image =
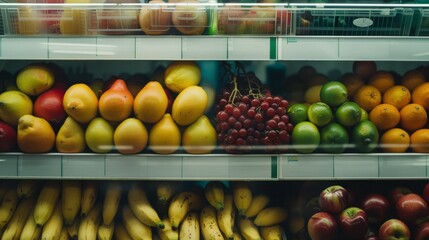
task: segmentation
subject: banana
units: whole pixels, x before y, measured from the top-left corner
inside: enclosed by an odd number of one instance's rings
[[[200,238],[200,234],[199,217],[197,213],[193,212],[188,212],[188,213],[185,218],[180,225],[179,238],[179,239],[188,240],[199,240]]]
[[[0,207],[0,229],[3,229],[6,224],[8,223],[14,212],[17,206],[19,199],[17,194],[16,189],[9,189],[2,200]]]
[[[235,216],[235,212],[232,195],[227,194],[224,198],[224,209],[220,210],[217,211],[217,219],[218,225],[221,231],[227,239],[232,240],[234,236],[233,227],[234,229]]]
[[[130,236],[133,240],[151,240],[152,238],[152,232],[149,226],[146,225],[136,218],[129,206],[125,205],[122,210],[122,223],[125,228]]]
[[[223,209],[224,207],[224,189],[225,187],[223,183],[219,181],[211,181],[206,184],[206,185],[204,189],[204,193],[206,198],[210,205],[214,207],[218,210]]]
[[[64,225],[60,233],[60,237],[59,240],[68,240],[69,238],[68,231],[67,233],[67,229]]]
[[[108,182],[104,200],[103,205],[103,212],[102,210],[103,221],[104,225],[111,225],[116,215],[119,205],[121,199],[122,191],[122,184],[119,182],[115,181],[112,181]]]
[[[274,225],[279,224],[286,220],[287,216],[287,212],[285,208],[279,207],[271,207],[263,209],[260,213],[259,211],[259,213],[254,220],[254,224],[257,226],[261,227]]]
[[[125,228],[122,223],[119,222],[118,224],[115,224],[114,235],[116,240],[132,240],[132,239],[129,234]]]
[[[248,182],[241,181],[231,182],[232,186],[232,189],[234,201],[236,207],[240,216],[245,216],[245,213],[250,206],[252,201],[252,192],[251,190]]]
[[[19,239],[19,236],[20,237],[27,219],[33,208],[36,199],[35,197],[31,197],[31,198],[24,199],[20,201],[17,207],[7,226],[4,231],[1,239],[3,240],[10,239]]]
[[[40,239],[42,229],[41,227],[36,225],[34,218],[34,208],[33,208],[26,220],[20,238],[20,240],[36,240]]]
[[[71,225],[78,214],[80,210],[81,204],[82,182],[78,180],[64,180],[62,183],[62,214],[64,218],[64,224],[68,226],[69,225]]]
[[[254,225],[250,219],[243,218],[239,218],[238,221],[238,227],[242,236],[247,240],[261,240],[263,239],[260,234],[257,227]]]
[[[112,222],[110,225],[100,224],[97,234],[98,238],[96,239],[101,240],[109,240],[113,239],[113,236],[115,228],[115,222]]]
[[[52,214],[56,206],[57,201],[60,195],[61,189],[61,185],[60,181],[56,181],[52,180],[53,181],[46,181],[43,186],[39,194],[35,207],[34,213],[34,217],[35,221],[38,226],[43,226],[48,220]]]
[[[210,205],[208,205],[201,210],[200,217],[200,223],[202,235],[204,239],[211,240],[224,240],[224,239],[218,225],[216,215],[216,209]]]
[[[185,217],[188,211],[196,210],[201,209],[203,202],[201,196],[195,193],[187,191],[183,191],[185,192],[181,192],[174,196],[170,203],[168,210],[168,216],[173,229],[177,229],[179,225]]]
[[[243,240],[243,238],[238,232],[234,231],[233,236],[233,240]]]
[[[158,214],[155,210],[151,205],[147,198],[146,193],[142,187],[138,183],[134,183],[130,188],[128,192],[128,203],[130,208],[137,218],[139,220],[146,225],[150,227],[156,227],[161,229],[164,228],[164,225]]]
[[[81,208],[81,216],[85,217],[85,216],[89,214],[95,203],[98,195],[99,187],[99,183],[96,181],[84,181],[82,185],[82,189]]]
[[[78,231],[78,239],[81,240],[96,240],[97,236],[98,227],[101,221],[101,214],[102,208],[101,204],[95,204],[87,215],[86,217],[81,219]]]
[[[264,194],[260,194],[253,197],[252,196],[252,200],[251,204],[245,213],[245,217],[250,218],[254,217],[263,209],[269,204],[270,200],[268,196]]]
[[[58,201],[56,205],[55,209],[51,216],[48,220],[43,226],[42,231],[42,240],[56,240],[60,238],[61,232],[63,228],[63,222],[64,224],[62,213],[62,205],[61,201]]]
[[[260,228],[261,234],[264,240],[283,240],[284,232],[281,226],[279,225],[275,225],[267,227],[262,227]]]
[[[27,198],[31,196],[40,189],[41,183],[41,181],[31,179],[23,179],[18,182],[16,190],[19,197],[20,198]]]
[[[158,203],[162,205],[166,205],[175,193],[177,191],[177,187],[175,182],[167,181],[158,181],[160,182],[156,182],[155,189],[156,187],[156,194]]]
[[[75,239],[77,239],[78,235],[78,231],[80,223],[80,216],[77,216],[74,220],[72,224],[71,225],[66,227],[67,229],[68,235],[69,233],[70,238]]]
[[[161,240],[177,240],[179,239],[179,235],[178,231],[174,230],[172,227],[168,218],[165,218],[162,220],[165,226],[164,229],[158,229],[158,235]]]

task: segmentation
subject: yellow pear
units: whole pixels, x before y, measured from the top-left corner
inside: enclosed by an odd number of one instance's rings
[[[143,123],[139,120],[135,118],[128,118],[122,122],[118,125],[114,132],[114,136],[113,136],[115,147],[120,153],[127,154],[133,154],[141,152],[146,146],[148,141],[148,133],[146,128]]]
[[[173,153],[178,150],[179,146],[180,146],[181,136],[179,128],[173,120],[170,114],[166,113],[161,119],[161,120],[154,125],[150,131],[149,136],[149,145],[152,150],[156,153],[163,154],[168,154]]]
[[[216,148],[217,140],[217,135],[216,131],[210,122],[209,118],[207,116],[203,115],[196,121],[192,124],[187,127],[183,133],[182,138],[182,144],[184,149],[187,153],[196,154],[206,154],[212,152]]]
[[[7,91],[0,94],[0,119],[9,124],[13,126],[17,126],[19,118],[24,115],[28,114],[32,114],[33,108],[33,104],[30,98],[24,93],[19,91],[11,90],[12,91]]]
[[[208,104],[208,95],[202,87],[198,86],[191,86],[186,88],[181,92],[179,94],[175,99],[173,103],[172,110],[172,116],[175,122],[183,127],[192,123],[202,116]]]
[[[32,115],[24,115],[18,120],[17,142],[19,147],[23,152],[28,153],[44,153],[50,151],[54,145],[55,141],[55,133],[49,122],[42,118],[36,117]]]
[[[56,148],[58,152],[65,153],[79,153],[84,151],[86,146],[85,143],[85,135],[84,131],[80,125],[73,118],[69,116],[65,121],[59,130],[56,137]]]
[[[98,100],[96,95],[91,89],[88,85],[81,83],[77,83],[68,88],[64,96],[63,106],[67,114],[72,117],[77,121],[81,123],[89,123],[92,119],[96,117],[98,110]]]
[[[136,117],[143,122],[148,123],[155,123],[161,119],[166,111],[168,104],[168,98],[162,86],[159,82],[155,81],[151,81],[144,86],[143,89],[139,92],[134,100],[134,104],[133,106]]]
[[[48,68],[42,65],[38,64],[33,64],[35,65],[30,65],[26,67],[19,71],[18,76],[17,74],[16,82],[18,89],[28,95],[32,96],[36,96],[44,92],[52,87],[55,81],[53,72]]]
[[[98,153],[105,153],[110,152],[113,148],[113,135],[114,131],[113,128],[107,121],[100,117],[96,117],[89,123],[85,133],[85,140],[88,146],[93,152]]]

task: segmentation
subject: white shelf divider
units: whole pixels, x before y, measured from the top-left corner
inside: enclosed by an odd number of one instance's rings
[[[379,177],[382,178],[427,178],[427,155],[415,155],[411,156],[403,155],[397,156],[379,156]]]
[[[62,177],[62,159],[61,155],[47,155],[39,154],[37,155],[22,155],[18,156],[18,176],[23,177]]]
[[[332,155],[280,155],[280,179],[333,179],[334,175],[334,160]]]
[[[334,155],[334,178],[343,178],[347,179],[354,178],[358,179],[379,178],[379,169],[378,156],[374,155]]]
[[[77,38],[67,37],[62,38],[49,38],[49,54],[48,58],[51,59],[97,59],[97,41],[95,37],[87,37],[83,38],[75,37]]]
[[[74,155],[63,155],[62,158],[62,176],[65,177],[88,178],[97,178],[105,176],[105,157],[102,155],[96,156],[98,155],[92,155],[88,157],[84,156]]]
[[[1,59],[49,59],[48,52],[48,38],[38,37],[27,37],[23,38],[17,37],[6,37],[0,39],[1,46],[1,50],[0,55]]]
[[[19,176],[18,175],[18,158],[17,156],[13,156],[3,155],[4,156],[0,156],[0,176],[13,177]]]

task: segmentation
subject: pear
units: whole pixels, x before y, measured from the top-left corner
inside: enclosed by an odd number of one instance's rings
[[[22,69],[18,74],[16,78],[16,83],[19,90],[30,96],[36,96],[44,92],[52,87],[55,81],[54,78],[54,73],[47,67],[42,65],[38,65],[30,65]]]
[[[19,120],[17,130],[17,142],[19,147],[23,152],[28,153],[44,153],[50,151],[54,145],[55,141],[55,133],[49,122],[42,118],[36,117],[32,115],[27,114],[22,116]]]
[[[114,131],[113,128],[107,121],[100,117],[96,117],[89,123],[85,133],[85,140],[88,146],[93,152],[98,153],[106,153],[110,152],[113,148],[113,135]]]
[[[33,108],[33,104],[30,98],[24,93],[19,91],[11,90],[12,91],[7,91],[0,94],[0,119],[9,124],[13,126],[17,126],[19,118],[24,115],[28,114],[32,114]]]
[[[183,133],[182,138],[182,144],[184,149],[187,153],[196,154],[206,154],[211,152],[215,149],[217,142],[217,134],[209,119],[205,114],[192,124],[187,127]]]
[[[100,114],[104,119],[108,121],[119,122],[124,120],[129,117],[132,111],[134,98],[131,93],[128,89],[126,84],[124,80],[120,79],[116,79],[108,90],[103,93],[100,97],[98,107]]]
[[[161,120],[154,125],[151,130],[149,134],[149,145],[152,150],[156,153],[163,154],[167,154],[174,153],[180,147],[181,136],[179,128],[173,120],[170,114],[166,113],[161,119]]]
[[[90,122],[94,118],[95,118],[98,112],[98,100],[96,95],[91,89],[88,85],[81,83],[77,83],[68,88],[64,96],[63,102],[63,106],[67,114],[73,118],[80,123],[86,123]]]
[[[84,151],[86,146],[85,141],[85,135],[84,131],[80,125],[70,116],[66,118],[63,124],[60,128],[57,134],[56,139],[56,148],[58,152],[65,153],[79,153]]]
[[[139,120],[135,118],[128,118],[122,122],[118,125],[114,132],[114,136],[113,136],[115,147],[120,153],[125,154],[133,154],[141,152],[146,146],[148,141],[148,133],[146,128],[143,123]]]
[[[195,121],[204,114],[208,104],[208,96],[206,92],[202,87],[198,86],[190,86],[181,91],[175,99],[173,103],[172,110],[172,115],[174,120],[178,125],[183,126],[187,126]]]
[[[156,123],[162,118],[166,111],[168,106],[168,98],[162,86],[159,82],[155,81],[151,81],[146,84],[144,88],[138,93],[134,101],[134,113],[138,119],[145,123]]]

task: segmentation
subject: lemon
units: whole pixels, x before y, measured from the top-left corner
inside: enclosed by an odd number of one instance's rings
[[[169,64],[164,74],[164,81],[167,88],[176,93],[180,93],[184,89],[190,86],[195,86],[199,84],[201,77],[201,72],[199,67],[196,62],[190,61],[175,61]]]
[[[330,122],[332,121],[333,115],[332,111],[328,105],[322,102],[316,102],[318,103],[314,103],[309,107],[308,112],[308,117],[309,121],[313,123],[317,126],[320,127],[324,126]]]
[[[322,85],[315,85],[307,89],[305,93],[304,98],[306,102],[311,104],[313,103],[320,102],[320,91],[322,87]]]

